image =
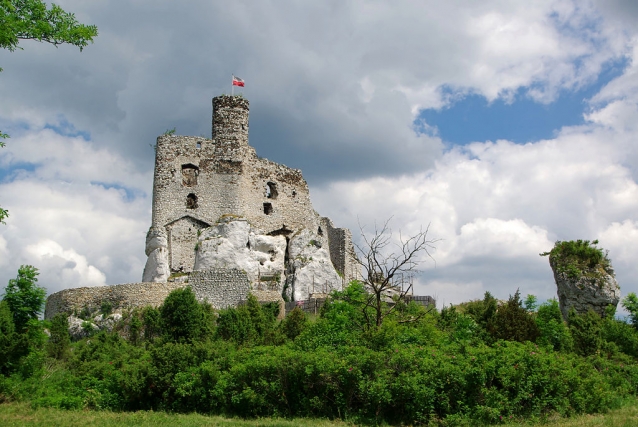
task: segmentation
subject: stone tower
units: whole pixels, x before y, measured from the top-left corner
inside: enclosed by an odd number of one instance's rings
[[[287,255],[290,240],[301,233],[329,254],[332,269],[336,268],[344,282],[359,276],[351,254],[352,243],[349,230],[334,227],[329,219],[320,217],[312,208],[307,184],[300,171],[258,157],[253,147],[249,146],[249,102],[244,97],[223,95],[213,98],[212,139],[172,135],[163,135],[157,138],[153,194],[152,225],[147,235],[146,252],[149,258],[143,276],[143,282],[163,282],[176,273],[189,273],[195,269],[199,238],[203,230],[235,218],[248,221],[253,234],[268,236],[284,236]],[[286,271],[281,272],[282,284],[286,279]],[[299,276],[299,272],[287,271],[292,276]],[[293,263],[286,260],[287,267]],[[208,265],[206,261],[198,265]]]

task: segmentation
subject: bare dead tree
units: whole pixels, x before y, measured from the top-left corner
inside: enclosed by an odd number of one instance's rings
[[[368,327],[374,324],[377,328],[382,325],[384,318],[394,311],[398,304],[407,300],[407,296],[413,291],[413,284],[411,278],[419,271],[418,267],[428,259],[434,260],[430,252],[435,249],[434,244],[441,240],[428,238],[429,225],[415,234],[406,238],[399,232],[398,242],[392,239],[392,231],[389,227],[389,222],[393,218],[388,218],[380,229],[376,224],[372,235],[366,233],[363,227],[359,224],[362,240],[361,244],[354,244],[355,250],[354,257],[362,267],[362,281],[368,293],[364,305],[363,314]],[[409,319],[405,321],[413,321],[418,319]]]

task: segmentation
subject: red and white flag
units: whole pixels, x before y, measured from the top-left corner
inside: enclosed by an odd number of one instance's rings
[[[244,87],[244,85],[245,85],[243,80],[233,75],[232,80],[232,85],[235,86]]]

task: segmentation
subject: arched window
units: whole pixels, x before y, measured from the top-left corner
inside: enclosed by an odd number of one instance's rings
[[[186,199],[186,208],[189,209],[196,209],[198,206],[198,199],[196,195],[192,193],[189,193]]]
[[[191,187],[197,185],[197,179],[199,172],[199,168],[192,164],[183,164],[182,167],[182,177],[183,181],[182,182],[184,186]]]

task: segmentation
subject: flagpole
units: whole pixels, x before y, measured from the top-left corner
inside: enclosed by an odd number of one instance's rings
[[[233,73],[231,80],[231,96],[234,96],[234,75]]]

